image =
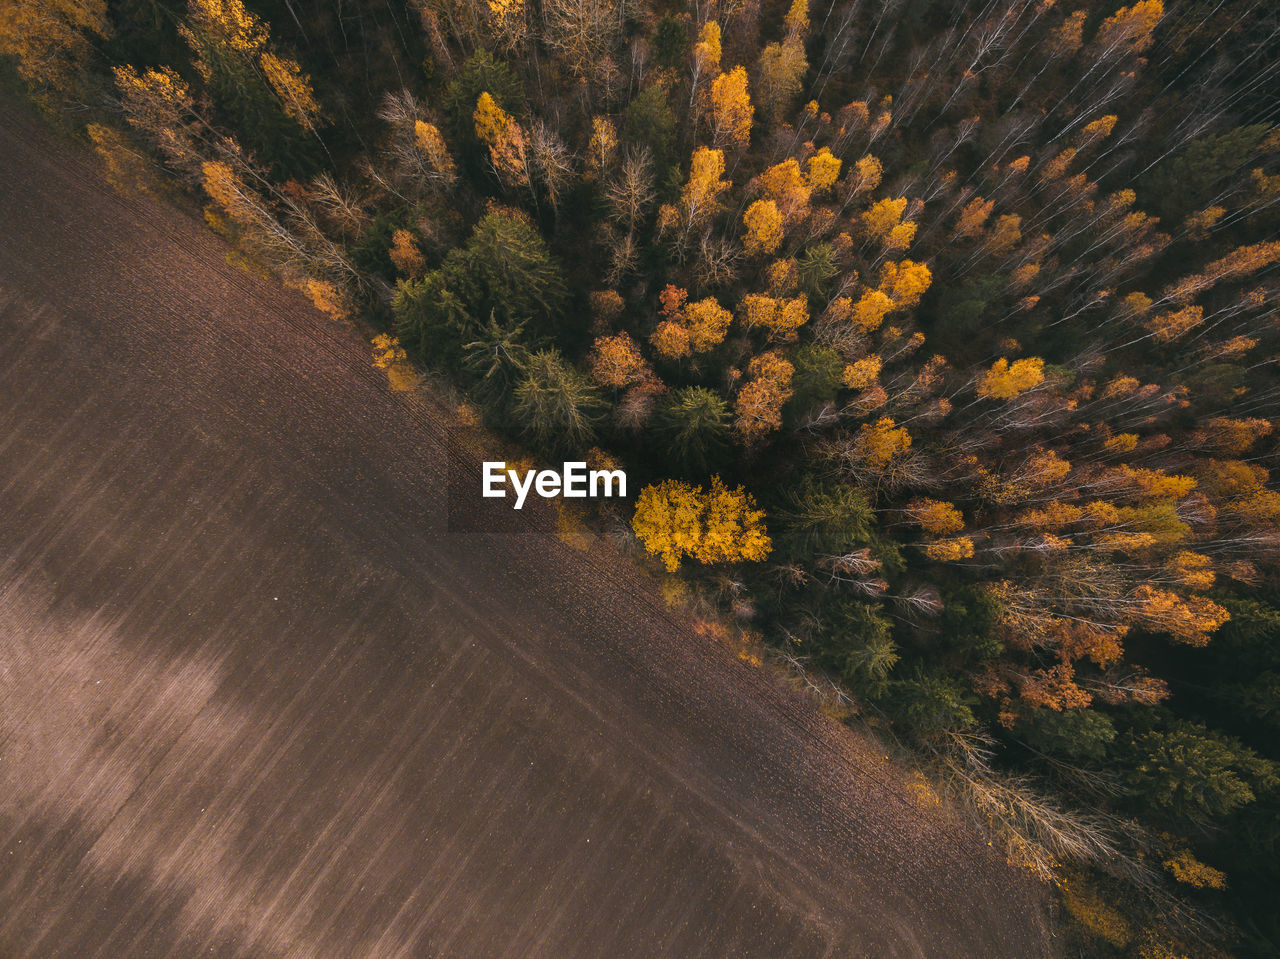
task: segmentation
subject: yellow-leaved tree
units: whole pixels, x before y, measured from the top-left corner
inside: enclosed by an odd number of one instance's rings
[[[809,159],[806,165],[807,177],[810,188],[817,193],[823,193],[832,188],[839,178],[843,162],[831,152],[829,148],[823,147]]]
[[[1016,359],[1012,364],[1006,358],[1001,358],[978,380],[977,391],[981,397],[993,399],[1010,399],[1040,384],[1044,379],[1044,360],[1037,358]]]
[[[763,328],[769,331],[772,339],[794,339],[795,331],[809,320],[808,304],[804,297],[776,298],[760,294],[747,294],[741,302],[743,324],[749,328]]]
[[[526,137],[519,123],[502,109],[487,91],[480,94],[473,115],[476,137],[488,146],[492,165],[499,178],[509,185],[528,186],[529,180]]]
[[[315,100],[309,77],[303,74],[298,64],[292,59],[279,57],[270,52],[264,52],[260,58],[260,65],[271,87],[275,92],[287,116],[309,131],[314,131],[321,112],[319,105]]]
[[[82,73],[91,53],[91,34],[105,39],[110,34],[106,0],[0,0],[0,55],[15,56],[19,73],[32,87],[48,89],[64,94],[69,93]]]
[[[740,561],[761,561],[769,555],[772,546],[765,527],[763,511],[757,508],[754,498],[741,487],[731,490],[717,476],[713,476],[710,491],[672,479],[645,487],[639,495],[632,523],[634,532],[647,551],[660,557],[668,571],[675,571],[684,557],[691,557],[704,564]]]
[[[747,209],[743,217],[746,232],[744,236],[744,249],[748,256],[766,255],[775,252],[780,246],[783,236],[783,218],[774,200],[764,199],[755,201]]]
[[[735,429],[744,444],[749,447],[757,444],[767,435],[781,427],[781,410],[793,392],[791,385],[795,366],[776,351],[768,351],[752,359],[747,369],[748,379],[740,391],[735,403]]]
[[[754,110],[748,91],[748,80],[745,68],[738,66],[731,71],[720,75],[713,81],[711,93],[714,135],[716,146],[745,147],[750,139]]]

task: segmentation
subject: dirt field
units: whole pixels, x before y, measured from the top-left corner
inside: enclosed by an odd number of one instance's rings
[[[584,554],[533,528],[521,535],[449,535],[442,515],[447,417],[422,398],[391,392],[360,338],[287,292],[225,264],[226,249],[192,218],[153,202],[116,197],[90,163],[0,106],[0,958],[295,957],[454,959],[705,957],[909,957],[1031,959],[1048,954],[1044,899],[970,831],[914,796],[871,742],[828,722],[668,614],[635,573],[603,551]]]

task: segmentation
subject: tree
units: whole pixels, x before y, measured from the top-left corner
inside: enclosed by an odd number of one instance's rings
[[[778,548],[783,555],[797,562],[810,563],[821,558],[843,556],[871,542],[875,514],[864,492],[851,485],[821,480],[806,474],[796,484],[784,490],[782,506],[773,511],[779,527]]]
[[[303,130],[313,132],[320,113],[308,80],[294,61],[272,51],[269,31],[265,23],[246,8],[240,0],[189,0],[186,20],[179,27],[179,33],[191,50],[193,64],[209,91],[217,109],[246,144],[278,166],[286,165],[295,170],[303,157],[298,134]]]
[[[523,375],[515,385],[511,407],[512,420],[545,450],[563,453],[579,453],[592,446],[596,437],[596,429],[607,407],[592,384],[555,350],[540,350],[530,356]]]
[[[789,113],[801,91],[803,80],[809,68],[803,42],[797,38],[789,38],[781,43],[771,43],[761,52],[759,61],[758,98],[766,115],[771,123],[778,124]]]
[[[617,71],[612,55],[620,39],[623,22],[614,3],[609,0],[543,0],[542,9],[544,28],[541,38],[572,74],[589,82],[606,86],[612,82]]]
[[[1143,323],[1159,342],[1171,342],[1203,323],[1203,307],[1192,305],[1178,310],[1163,313],[1150,317]]]
[[[847,198],[846,202],[850,201],[877,188],[881,181],[883,174],[883,165],[879,159],[871,155],[866,155],[859,159],[846,176],[843,192]]]
[[[775,202],[785,221],[792,223],[808,213],[812,190],[804,175],[798,162],[792,157],[770,167],[761,174],[759,180],[764,195]]]
[[[941,740],[951,732],[973,726],[977,720],[972,708],[976,700],[956,678],[919,670],[913,677],[890,681],[888,704],[894,715],[912,737],[928,742]]]
[[[690,228],[702,225],[717,212],[720,195],[731,185],[722,179],[725,169],[723,151],[702,147],[697,147],[691,159],[689,176],[681,195],[682,212]]]
[[[507,50],[514,50],[522,46],[527,39],[528,29],[528,18],[525,0],[487,0],[487,5],[492,33],[501,47]]]
[[[514,117],[523,116],[527,107],[522,86],[507,64],[495,58],[485,50],[478,50],[466,62],[446,88],[443,99],[444,110],[449,122],[450,139],[468,167],[478,163],[489,155],[489,147],[477,139],[475,120],[475,113],[481,94],[488,93],[498,108]]]
[[[837,157],[833,155],[829,148],[822,146],[807,162],[806,167],[808,184],[814,193],[825,193],[833,187],[838,181],[843,162]]]
[[[834,247],[831,243],[817,243],[805,250],[796,262],[797,282],[799,289],[811,297],[821,297],[825,295],[831,282],[839,275],[840,269]]]
[[[713,81],[711,89],[714,142],[719,147],[744,147],[749,143],[754,112],[754,108],[749,97],[746,70],[741,65],[728,72],[721,74]]]
[[[1227,878],[1225,873],[1211,867],[1197,859],[1190,851],[1185,849],[1161,863],[1176,881],[1198,888],[1226,889],[1227,885]]]
[[[678,123],[664,86],[654,84],[644,88],[634,97],[625,110],[623,129],[625,139],[635,146],[648,149],[657,168],[664,172],[672,164]]]
[[[907,451],[912,444],[912,437],[905,427],[899,427],[891,417],[880,417],[874,424],[863,424],[859,429],[857,440],[857,450],[861,458],[870,469],[881,472],[888,467],[893,460]]]
[[[902,216],[906,210],[908,202],[905,196],[897,199],[882,199],[861,214],[861,223],[865,235],[872,240],[884,241],[888,239],[893,229],[900,225]]]
[[[80,80],[92,52],[91,35],[106,39],[111,33],[105,0],[4,0],[0,5],[0,55],[16,57],[18,64],[18,73],[31,85],[63,95],[70,94]]]
[[[266,78],[282,104],[285,114],[307,130],[314,132],[317,122],[321,116],[321,110],[315,99],[309,77],[303,74],[298,64],[293,60],[279,57],[268,50],[261,54],[259,61]]]
[[[882,365],[882,358],[876,354],[861,359],[845,367],[842,373],[842,381],[845,387],[852,390],[864,390],[876,384]]]
[[[400,228],[393,233],[392,244],[389,254],[391,260],[398,270],[408,276],[418,275],[426,265],[426,261],[417,245],[416,241],[410,232]]]
[[[504,183],[515,186],[528,186],[530,181],[527,142],[523,129],[511,116],[501,109],[491,95],[487,91],[480,93],[474,112],[474,128],[476,137],[488,147],[490,161],[495,172]]]
[[[740,305],[743,324],[748,328],[763,328],[769,331],[771,339],[794,339],[795,331],[809,321],[808,305],[804,298],[776,298],[760,294],[746,294]]]
[[[880,327],[886,315],[896,307],[895,303],[888,295],[881,290],[869,290],[851,307],[850,320],[860,329],[865,332],[872,332]]]
[[[925,546],[925,553],[928,558],[937,562],[952,562],[972,558],[974,554],[974,545],[972,539],[968,537],[956,537],[928,542]]]
[[[980,233],[991,213],[994,208],[994,202],[985,200],[981,197],[976,197],[965,206],[961,213],[954,230],[952,234],[958,238],[974,236]]]
[[[699,38],[694,47],[693,54],[695,69],[695,77],[700,74],[718,70],[721,62],[721,28],[715,20],[708,20],[703,26],[699,34]]]
[[[931,285],[932,275],[928,267],[908,259],[898,262],[890,261],[885,263],[881,270],[879,290],[892,300],[895,309],[908,309],[918,304]]]
[[[791,382],[795,367],[776,351],[769,351],[753,358],[748,366],[746,383],[740,391],[735,403],[735,429],[744,445],[751,446],[759,444],[765,436],[781,427],[781,410],[791,395]]]
[[[592,117],[592,134],[587,148],[586,165],[588,179],[598,181],[604,172],[613,165],[618,146],[618,140],[616,128],[612,120],[606,116],[598,115]]]
[[[127,123],[145,135],[168,163],[181,172],[194,175],[199,170],[203,161],[198,143],[200,122],[196,112],[194,99],[187,84],[172,69],[165,67],[140,73],[131,66],[117,66],[112,70]]]
[[[754,201],[744,214],[743,221],[746,228],[744,239],[744,249],[749,256],[767,255],[776,251],[780,246],[783,236],[783,219],[774,200],[765,199]]]
[[[456,250],[447,257],[443,268],[450,286],[460,295],[474,316],[486,316],[491,313],[522,320],[530,320],[534,331],[549,332],[560,319],[567,293],[559,264],[552,257],[546,243],[527,220],[507,213],[492,212],[478,222],[464,247]]]
[[[409,351],[433,365],[448,367],[461,363],[462,345],[475,339],[478,324],[492,317],[505,324],[526,324],[535,335],[551,334],[561,317],[566,291],[560,269],[540,236],[525,219],[508,213],[492,212],[479,221],[465,245],[453,250],[439,269],[429,272],[419,280],[400,284],[393,306],[400,340]]]
[[[826,620],[820,657],[856,690],[866,695],[880,696],[886,687],[886,681],[899,660],[897,645],[893,642],[891,625],[877,607],[865,602],[845,600],[827,605],[824,611]]]
[[[1136,796],[1162,812],[1200,823],[1217,820],[1256,800],[1258,790],[1272,790],[1279,784],[1276,767],[1236,740],[1213,732],[1202,725],[1176,720],[1166,728],[1149,731],[1136,737],[1130,746],[1134,761],[1129,773],[1129,782]]]
[[[804,423],[806,418],[821,410],[835,399],[839,391],[844,364],[841,355],[831,347],[812,342],[801,345],[795,352],[793,359],[795,370],[792,383],[793,394],[783,411],[787,423]]]
[[[1016,360],[1011,364],[1007,359],[1001,358],[978,380],[977,393],[984,398],[1008,400],[1038,385],[1044,381],[1044,360],[1037,358],[1031,358]]]
[[[926,533],[937,536],[943,536],[958,532],[964,528],[964,520],[961,512],[953,503],[927,498],[918,498],[906,504],[905,511],[912,521],[919,524]]]
[[[494,414],[506,414],[516,385],[528,367],[530,354],[524,333],[524,324],[517,322],[503,322],[491,314],[486,323],[476,324],[475,338],[462,346],[462,364],[472,378],[472,395],[485,409]]]
[[[670,393],[657,409],[653,425],[654,435],[666,453],[674,456],[678,465],[691,473],[700,474],[714,465],[726,451],[730,419],[728,405],[724,399],[710,390],[700,387],[684,387]]]
[[[716,475],[709,491],[674,480],[667,480],[656,486],[646,486],[639,494],[632,523],[634,532],[647,551],[660,557],[668,571],[675,571],[683,557],[691,557],[704,564],[744,561],[762,561],[771,551],[771,543],[765,529],[763,512],[757,508],[753,497],[740,487],[730,491]]]
[[[1109,746],[1116,739],[1116,730],[1109,716],[1092,709],[1055,710],[1037,707],[1020,721],[1018,728],[1021,734],[1031,746],[1046,753],[1071,759],[1097,762],[1103,759]]]
[[[658,354],[667,360],[677,360],[690,356],[692,352],[689,330],[684,324],[674,319],[667,319],[659,322],[650,338],[650,342]]]
[[[616,178],[610,183],[606,195],[613,218],[629,230],[634,230],[645,217],[655,197],[653,177],[648,151],[643,149],[638,151],[628,151]]]
[[[708,297],[687,306],[684,311],[685,324],[688,330],[691,349],[696,353],[707,352],[723,342],[732,320],[732,314],[721,306],[713,297]]]
[[[604,387],[623,388],[653,375],[634,341],[626,332],[614,335],[598,337],[592,347],[591,356],[592,378]]]
[[[456,166],[449,153],[443,137],[435,125],[417,119],[414,124],[414,145],[421,154],[425,162],[422,173],[446,186],[451,185],[456,179]]]
[[[1100,26],[1093,42],[1101,56],[1112,55],[1121,50],[1136,53],[1144,52],[1152,43],[1154,30],[1164,15],[1163,0],[1141,0],[1130,7],[1122,7]]]

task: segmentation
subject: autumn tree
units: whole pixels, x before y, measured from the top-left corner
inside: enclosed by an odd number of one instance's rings
[[[694,231],[704,228],[720,209],[720,197],[731,185],[723,179],[725,164],[723,151],[699,146],[692,155],[689,176],[680,195],[678,206],[665,205],[659,210],[658,231],[674,235],[678,248],[683,249]]]
[[[202,145],[202,120],[196,111],[195,100],[188,85],[175,71],[166,67],[140,72],[129,66],[117,66],[112,71],[120,97],[121,107],[130,126],[143,133],[167,163],[180,172],[194,175],[204,161]]]
[[[756,201],[749,206],[742,218],[747,231],[744,236],[744,250],[750,256],[769,255],[779,248],[783,238],[783,219],[774,200],[765,199]]]
[[[107,38],[111,33],[105,0],[4,0],[0,5],[0,55],[16,57],[19,75],[34,87],[65,95],[72,93],[92,53],[92,37]]]
[[[392,244],[389,254],[390,258],[396,269],[408,276],[418,275],[426,265],[426,261],[413,236],[409,231],[401,229],[393,233]]]
[[[793,338],[796,330],[810,320],[806,299],[799,297],[773,297],[760,294],[747,294],[740,303],[742,322],[748,328],[761,328],[769,332],[770,338],[783,340]]]
[[[690,346],[694,353],[704,353],[719,345],[724,340],[732,320],[732,313],[720,305],[714,297],[708,297],[688,305],[684,311],[684,321],[689,334]]]
[[[676,571],[682,558],[689,557],[705,564],[747,561],[758,562],[766,558],[771,550],[771,543],[764,526],[764,513],[757,508],[754,498],[740,487],[730,491],[717,476],[712,478],[710,491],[671,479],[645,488],[639,494],[632,523],[635,534],[649,552],[659,556],[669,571]]]
[[[592,378],[604,387],[621,388],[631,385],[651,375],[648,365],[631,337],[626,332],[597,338],[593,346],[591,356]]]
[[[842,161],[831,152],[829,148],[823,146],[806,162],[806,179],[811,190],[816,193],[825,193],[833,188],[839,179],[842,166]]]
[[[729,72],[720,75],[713,81],[711,92],[714,140],[717,147],[745,147],[750,139],[754,110],[748,91],[746,69],[739,65]]]
[[[760,188],[764,195],[775,203],[786,222],[794,222],[808,212],[812,193],[812,189],[799,164],[793,157],[767,168],[759,177]]]
[[[905,427],[899,427],[891,417],[880,417],[874,424],[864,424],[859,428],[856,444],[856,448],[863,462],[873,471],[884,471],[894,459],[907,451],[912,446],[912,437]]]
[[[759,74],[757,83],[758,99],[764,112],[771,123],[776,124],[782,121],[791,110],[802,89],[804,78],[808,71],[808,64],[803,43],[800,39],[790,37],[780,43],[770,43],[761,52],[758,65]]]
[[[494,171],[505,184],[513,186],[526,186],[530,185],[528,145],[525,133],[520,124],[500,107],[486,90],[478,97],[474,113],[475,136],[488,147],[490,161]]]
[[[750,447],[759,444],[765,436],[781,427],[781,410],[791,394],[791,382],[795,367],[777,351],[769,351],[753,358],[748,366],[746,383],[739,392],[735,402],[735,430],[743,444]]]
[[[893,302],[895,309],[907,309],[917,305],[932,283],[932,274],[927,266],[908,259],[899,262],[891,261],[885,263],[881,270],[878,290]]]
[[[272,49],[269,27],[238,0],[189,0],[187,16],[178,31],[191,50],[193,65],[212,94],[216,106],[252,147],[276,162],[296,162],[300,145],[295,135],[300,129],[313,133],[321,113],[309,81],[295,61]]]
[[[1004,357],[995,362],[989,370],[980,377],[977,386],[977,393],[984,398],[1007,400],[1039,385],[1044,379],[1044,361],[1038,358],[1031,358],[1016,360],[1011,363]]]
[[[1112,16],[1106,19],[1099,28],[1093,42],[1100,57],[1112,56],[1121,51],[1139,53],[1145,51],[1152,43],[1154,30],[1164,15],[1163,0],[1140,0],[1129,7],[1122,7]]]

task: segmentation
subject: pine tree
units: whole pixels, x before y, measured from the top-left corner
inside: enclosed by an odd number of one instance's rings
[[[558,452],[581,452],[595,443],[597,427],[607,406],[589,381],[555,350],[542,350],[532,354],[514,388],[511,409],[513,422],[535,440],[543,450]]]
[[[679,466],[693,474],[701,474],[719,461],[726,451],[730,419],[728,404],[716,393],[701,387],[684,387],[671,393],[658,407],[653,424],[654,435],[666,451],[674,455]]]

